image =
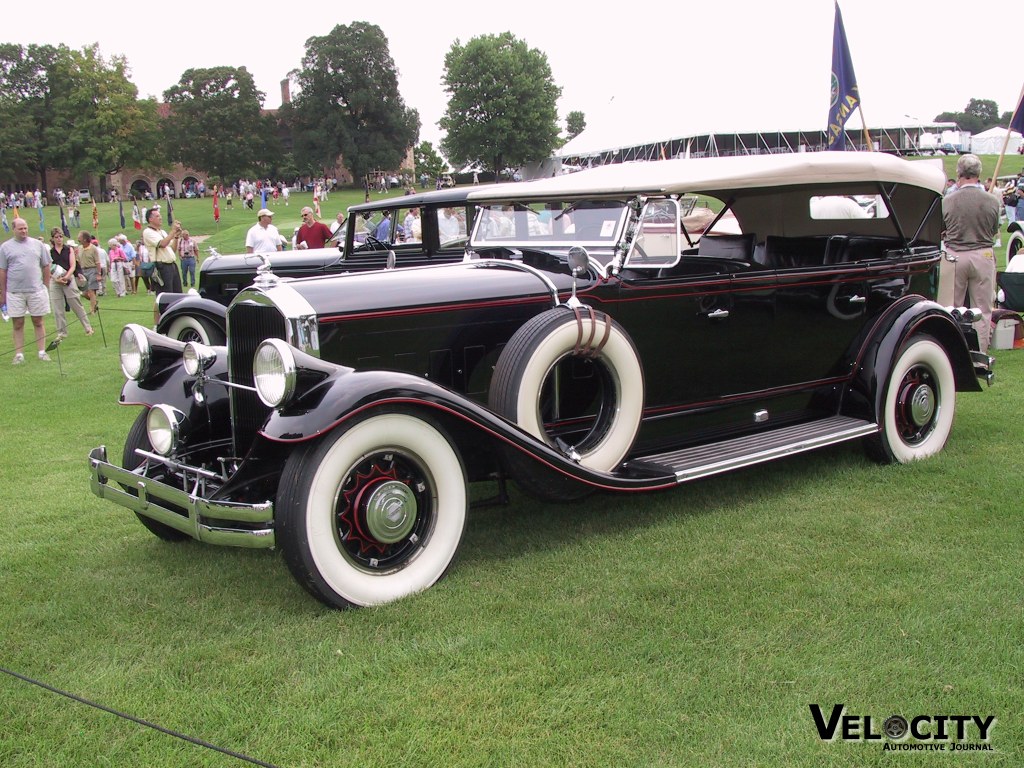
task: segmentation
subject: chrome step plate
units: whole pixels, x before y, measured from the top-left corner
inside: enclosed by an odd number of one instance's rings
[[[838,443],[868,436],[877,433],[879,427],[873,422],[841,416],[834,416],[812,422],[773,430],[752,435],[636,459],[627,463],[626,468],[674,474],[680,483],[772,460]]]

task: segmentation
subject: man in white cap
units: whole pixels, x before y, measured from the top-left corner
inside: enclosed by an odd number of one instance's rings
[[[282,251],[282,241],[279,231],[272,223],[273,212],[263,207],[257,214],[257,223],[248,230],[245,243],[246,253],[278,251]]]

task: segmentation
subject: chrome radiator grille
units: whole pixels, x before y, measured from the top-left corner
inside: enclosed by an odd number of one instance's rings
[[[231,382],[249,387],[254,386],[253,366],[253,356],[260,343],[267,338],[286,339],[286,320],[275,306],[244,300],[231,306],[228,313],[228,340],[229,367]],[[270,412],[254,392],[231,387],[230,394],[234,448],[236,456],[243,457],[248,453],[258,430],[262,426]]]

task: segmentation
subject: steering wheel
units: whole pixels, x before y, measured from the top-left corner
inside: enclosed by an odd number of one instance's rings
[[[367,234],[363,242],[357,250],[366,250],[368,246],[372,246],[374,250],[389,250],[389,246],[381,241],[372,234]]]

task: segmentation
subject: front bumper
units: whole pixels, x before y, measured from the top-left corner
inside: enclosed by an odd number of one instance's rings
[[[271,548],[275,546],[273,502],[269,501],[256,504],[244,504],[204,499],[191,492],[151,479],[107,462],[106,446],[99,446],[90,452],[91,489],[94,494],[154,520],[200,541],[217,545],[251,548]],[[133,488],[138,493],[128,493],[122,486]]]

